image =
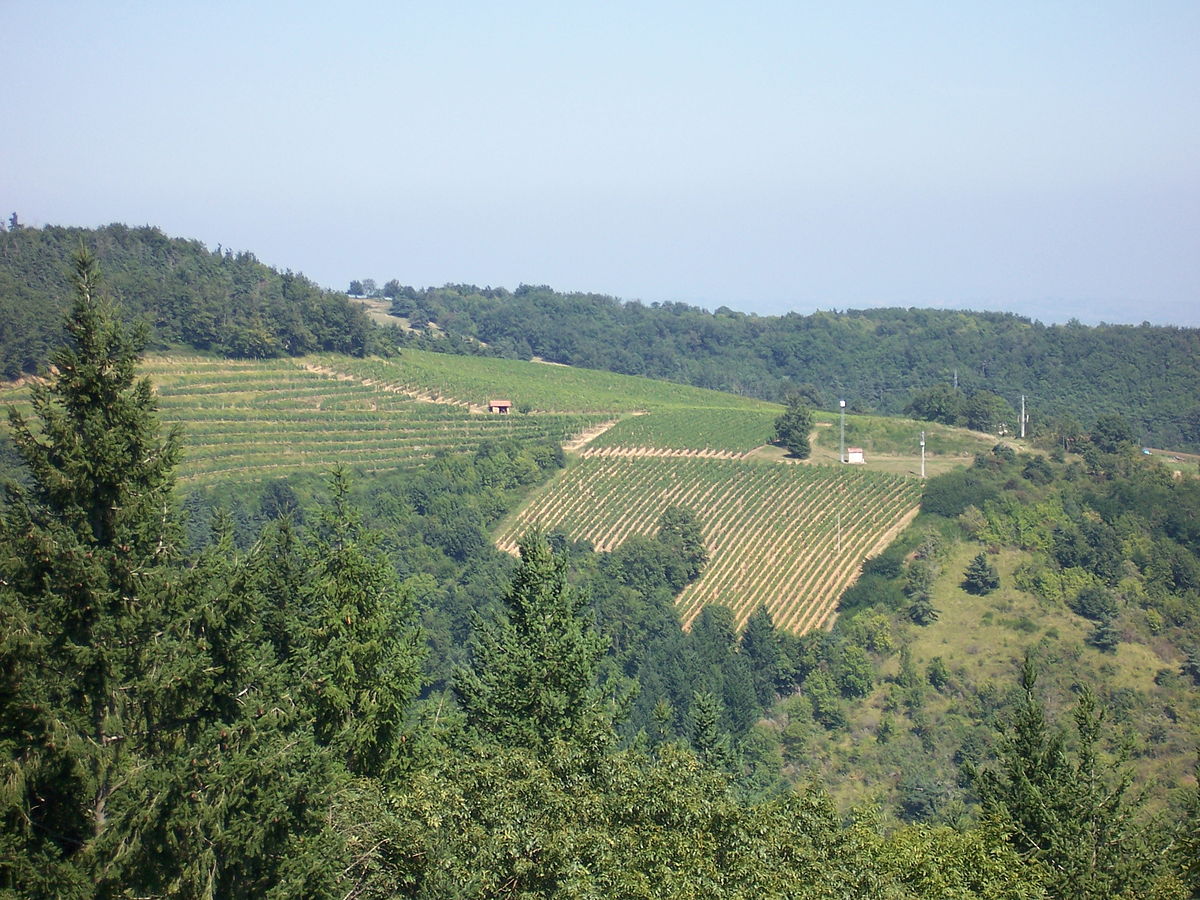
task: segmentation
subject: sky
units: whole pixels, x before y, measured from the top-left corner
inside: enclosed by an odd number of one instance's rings
[[[262,261],[344,291],[352,278],[426,286],[453,282],[514,288],[521,283],[765,314],[885,306],[999,309],[1050,321],[1200,325],[1200,7],[1195,0],[1120,2],[740,2],[359,2],[0,2],[5,89],[0,92],[0,208],[29,225],[157,225],[168,234],[253,253]]]

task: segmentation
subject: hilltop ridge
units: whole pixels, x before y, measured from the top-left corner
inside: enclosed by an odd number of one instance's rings
[[[1085,432],[1103,415],[1123,415],[1142,444],[1200,452],[1200,329],[1143,325],[1050,325],[1012,314],[938,309],[864,309],[770,316],[747,315],[723,306],[712,312],[680,303],[646,305],[593,293],[561,293],[544,286],[521,285],[513,291],[462,284],[416,289],[392,280],[370,292],[371,311],[341,292],[324,290],[301,275],[264,266],[251,253],[207,248],[198,241],[167,237],[160,229],[115,224],[93,229],[52,226],[0,231],[0,372],[11,378],[45,368],[48,349],[61,339],[60,321],[69,254],[82,243],[92,248],[104,269],[106,281],[130,315],[148,322],[152,347],[185,347],[235,358],[267,358],[316,352],[392,354],[398,347],[552,362],[673,381],[778,402],[797,392],[824,409],[845,398],[852,412],[899,415],[934,389],[960,389],[961,423],[986,431],[997,420],[1015,423],[1021,398],[1026,397],[1031,431],[1066,438]]]

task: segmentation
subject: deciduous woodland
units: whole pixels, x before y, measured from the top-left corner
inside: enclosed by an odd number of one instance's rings
[[[1078,393],[1070,422],[1028,441],[954,427],[967,408],[920,398],[923,380],[901,405],[937,425],[850,412],[847,432],[868,451],[862,467],[838,464],[838,420],[804,384],[827,384],[822,366],[795,361],[743,392],[782,397],[811,425],[806,461],[771,443],[783,406],[686,385],[494,357],[506,337],[482,330],[486,319],[578,302],[581,317],[744,329],[746,371],[769,372],[755,342],[797,324],[544,293],[394,290],[412,324],[438,320],[442,333],[364,330],[354,346],[179,348],[156,321],[139,328],[112,300],[135,271],[175,272],[145,285],[147,299],[212,267],[259,273],[264,293],[281,277],[190,245],[115,227],[93,235],[107,266],[119,237],[166,255],[104,279],[95,255],[80,249],[58,283],[64,325],[45,326],[27,357],[52,363],[41,378],[8,387],[0,557],[0,897],[550,897],[1185,898],[1200,895],[1200,482],[1194,461],[1142,454],[1138,427],[1186,430],[1185,418],[1130,420]],[[1078,332],[1129,355],[1196,337],[1173,329],[1048,329],[1005,316],[971,320],[1066,345]],[[268,334],[300,333],[346,300],[318,292],[250,302]],[[824,314],[809,324],[850,330],[892,321],[887,314]],[[54,236],[5,233],[5,264]],[[693,360],[719,360],[727,344],[699,329]],[[921,480],[911,438],[928,427],[931,478]],[[39,290],[0,283],[11,317]],[[964,402],[986,411],[991,382],[967,380]],[[486,413],[493,396],[512,397],[511,415]],[[250,328],[247,308],[234,301],[228,321]],[[664,354],[685,333],[661,326]],[[1120,377],[1150,391],[1133,366]]]

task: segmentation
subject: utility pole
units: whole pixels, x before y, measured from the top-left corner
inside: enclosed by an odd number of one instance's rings
[[[926,448],[925,432],[922,430],[920,439],[921,459],[921,470],[920,477],[924,480],[926,476],[925,461],[925,446]]]
[[[845,440],[844,436],[845,430],[845,413],[846,401],[842,398],[839,403],[841,418],[840,439],[839,462],[845,464]]]

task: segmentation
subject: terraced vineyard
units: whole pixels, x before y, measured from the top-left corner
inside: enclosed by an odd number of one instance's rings
[[[184,426],[184,452],[178,476],[183,484],[220,480],[251,480],[298,471],[326,471],[338,463],[366,472],[414,467],[438,452],[471,452],[485,439],[563,440],[606,418],[602,415],[553,413],[503,416],[473,413],[463,406],[417,400],[381,385],[321,371],[311,360],[236,361],[170,356],[147,358],[142,370],[156,385],[163,421]]]
[[[480,408],[492,398],[510,399],[517,407],[549,411],[628,412],[679,407],[771,411],[777,416],[782,407],[767,402],[684,385],[594,370],[514,360],[452,355],[405,349],[394,359],[315,356],[306,358],[307,363],[341,376],[418,397],[430,397]]]
[[[471,452],[486,438],[568,441],[581,436],[594,439],[600,427],[645,419],[654,423],[661,439],[645,434],[657,444],[687,452],[687,441],[678,440],[688,420],[706,422],[713,445],[744,451],[760,440],[738,435],[744,421],[760,424],[777,414],[777,405],[680,385],[596,371],[509,360],[455,356],[407,350],[398,359],[360,359],[330,355],[263,361],[241,361],[178,355],[150,356],[140,368],[156,388],[164,422],[183,425],[184,452],[178,475],[183,484],[223,480],[254,480],[301,471],[323,471],[339,463],[370,472],[413,466],[439,452]],[[494,398],[510,399],[531,414],[487,415],[485,403]],[[25,393],[20,387],[10,385],[4,399],[21,407]]]
[[[610,550],[632,535],[651,535],[662,512],[673,504],[694,509],[700,517],[711,559],[703,575],[677,599],[682,622],[688,626],[706,603],[721,603],[732,608],[740,626],[759,605],[766,605],[778,626],[800,634],[828,623],[839,596],[856,575],[863,559],[883,549],[916,511],[921,484],[913,479],[844,467],[796,466],[718,459],[625,456],[587,458],[574,466],[509,522],[496,540],[500,547],[512,552],[521,533],[534,525],[591,541],[599,550]]]

